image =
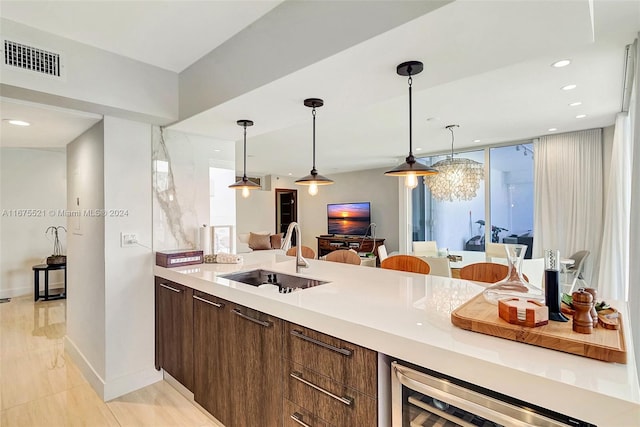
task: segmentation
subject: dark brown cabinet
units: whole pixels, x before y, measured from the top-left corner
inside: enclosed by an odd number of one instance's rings
[[[282,320],[243,306],[232,304],[230,311],[229,333],[224,335],[230,350],[229,374],[230,378],[228,397],[231,401],[231,421],[224,424],[228,427],[239,426],[282,426],[282,352]]]
[[[315,420],[319,424],[342,426],[377,426],[377,353],[373,351],[319,332],[288,322],[285,327],[284,344],[284,406],[286,410],[289,404],[304,409],[304,413],[297,409],[298,416],[293,413],[284,413],[285,419],[300,416]]]
[[[227,388],[231,382],[231,378],[229,370],[230,360],[230,350],[228,342],[225,338],[226,332],[230,330],[229,302],[198,291],[194,291],[193,302],[194,371],[194,400],[210,413],[226,425],[231,425],[231,403]]]
[[[282,320],[265,314],[194,290],[193,300],[194,372],[194,400],[227,427],[260,425],[271,426],[282,426],[282,380],[281,376],[282,352]]]
[[[193,323],[192,298],[193,292],[191,288],[160,278],[156,277],[155,284],[156,311],[155,316],[156,331],[155,356],[156,369],[163,369],[188,389],[193,390]]]
[[[378,409],[377,382],[377,353],[373,351],[316,331],[169,281],[156,277],[156,368],[163,369],[193,392],[195,401],[227,427],[246,426],[377,426]]]

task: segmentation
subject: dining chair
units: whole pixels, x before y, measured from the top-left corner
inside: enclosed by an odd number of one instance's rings
[[[509,268],[507,265],[495,263],[483,262],[466,265],[460,269],[460,278],[463,279],[477,281],[487,283],[495,283],[505,278],[509,272]],[[525,281],[529,282],[528,276],[522,275]]]
[[[436,254],[437,256],[438,250],[436,241],[414,241],[412,244],[414,254],[420,253],[423,254]]]
[[[331,252],[324,257],[325,260],[328,261],[358,265],[362,264],[361,263],[361,259],[355,251],[347,249],[336,250]]]
[[[385,245],[383,244],[379,246],[378,247],[377,252],[379,261],[381,262],[388,257],[388,253]]]
[[[395,255],[387,257],[384,261],[381,262],[381,268],[400,271],[420,273],[425,274],[429,274],[430,270],[430,266],[424,259],[410,255]]]
[[[452,277],[451,268],[450,269],[449,259],[445,257],[425,257],[426,262],[429,264],[430,270],[430,275],[445,277]]]
[[[565,271],[568,275],[568,280],[567,282],[568,284],[570,279],[571,286],[568,292],[570,294],[572,293],[576,283],[579,280],[583,280],[582,274],[584,270],[584,265],[585,261],[588,257],[590,255],[590,251],[586,250],[583,250],[576,252],[568,258],[575,260],[572,266],[567,267]]]
[[[315,251],[311,248],[307,246],[302,245],[301,248],[302,255],[304,258],[311,259],[315,259]],[[295,256],[296,254],[296,246],[294,246],[287,250],[286,255],[289,256]]]
[[[502,243],[485,243],[485,256],[487,262],[491,262],[493,258],[502,258],[507,259],[507,253],[505,247],[506,245]]]

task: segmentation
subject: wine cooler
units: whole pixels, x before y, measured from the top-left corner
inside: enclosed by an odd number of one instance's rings
[[[393,362],[391,366],[392,427],[423,427],[430,426],[447,427],[460,426],[467,427],[570,426],[592,427],[593,425],[577,419],[538,407],[534,405],[422,368]]]

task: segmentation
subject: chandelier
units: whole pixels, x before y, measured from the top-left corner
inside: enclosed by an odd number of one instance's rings
[[[460,126],[456,125],[449,125],[445,127],[451,132],[452,141],[451,146],[451,156],[432,165],[433,168],[440,172],[435,175],[430,175],[423,177],[430,190],[433,198],[440,201],[471,200],[476,197],[480,182],[484,177],[484,168],[482,164],[470,159],[462,158],[454,158],[453,148],[454,142],[454,134],[453,129]]]

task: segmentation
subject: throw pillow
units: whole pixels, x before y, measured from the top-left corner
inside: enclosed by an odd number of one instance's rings
[[[270,240],[271,248],[274,249],[280,249],[282,244],[283,234],[284,233],[280,233],[278,234],[274,234],[270,236]]]
[[[271,249],[271,243],[269,234],[257,234],[250,232],[249,241],[249,247],[254,250],[267,250]]]

